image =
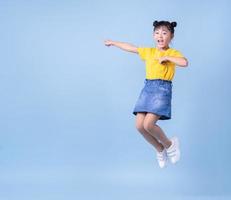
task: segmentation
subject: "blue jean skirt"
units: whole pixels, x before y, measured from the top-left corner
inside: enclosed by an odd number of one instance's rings
[[[172,83],[173,82],[159,79],[150,80],[146,78],[144,85],[144,86],[136,103],[133,113],[135,115],[140,112],[141,113],[152,113],[157,115],[160,116],[159,120],[164,120],[171,119],[171,109],[172,89]]]

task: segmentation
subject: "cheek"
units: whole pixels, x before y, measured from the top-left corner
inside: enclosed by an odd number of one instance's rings
[[[157,36],[154,35],[153,38],[156,42],[157,40]]]
[[[170,36],[166,36],[165,38],[166,42],[170,43],[169,42],[171,41],[171,37]]]
[[[171,38],[168,38],[168,43],[172,42],[171,41]]]

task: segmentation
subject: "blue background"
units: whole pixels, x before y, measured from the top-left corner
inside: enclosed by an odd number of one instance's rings
[[[197,1],[126,0],[108,1],[71,0],[9,1],[0,0],[0,93],[0,200],[26,200],[101,199],[176,199],[229,199],[231,194],[230,185],[231,173],[230,147],[231,143],[230,104],[231,100],[230,81],[230,16],[231,3],[227,0]],[[158,123],[169,137],[177,135],[181,140],[182,158],[178,165],[161,170],[156,161],[154,150],[135,129],[134,117],[131,113],[144,81],[144,64],[136,54],[128,53],[113,47],[105,47],[103,41],[109,39],[128,42],[138,46],[153,46],[152,25],[153,20],[164,20],[177,21],[178,25],[171,46],[181,51],[189,60],[189,68],[177,68],[173,87],[172,120]]]

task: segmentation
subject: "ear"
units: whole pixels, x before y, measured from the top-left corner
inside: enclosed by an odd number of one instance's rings
[[[174,34],[171,34],[171,39],[175,38],[174,37]]]

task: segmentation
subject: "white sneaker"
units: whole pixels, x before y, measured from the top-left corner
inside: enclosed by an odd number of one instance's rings
[[[167,162],[167,154],[165,149],[161,152],[157,151],[157,160],[160,167],[160,168],[164,168],[166,166]]]
[[[171,140],[172,144],[171,145],[167,150],[166,148],[167,154],[167,156],[171,162],[172,163],[174,164],[179,161],[180,157],[179,141],[177,137],[173,137]]]

